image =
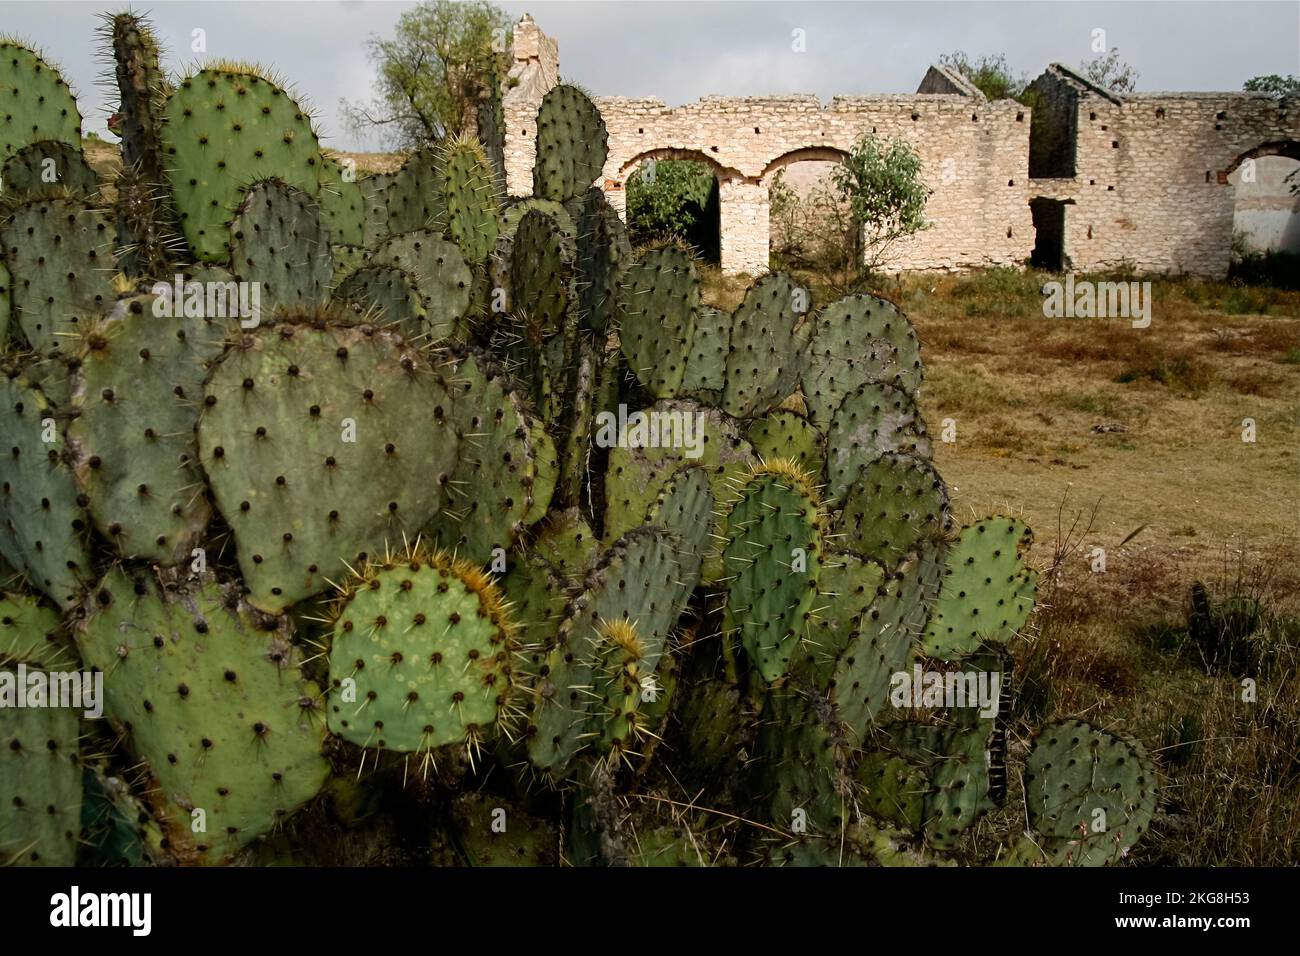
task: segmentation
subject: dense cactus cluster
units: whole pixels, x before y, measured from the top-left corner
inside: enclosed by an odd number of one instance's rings
[[[706,305],[691,252],[672,245],[635,252],[599,187],[608,136],[596,106],[575,86],[555,86],[540,103],[533,198],[505,199],[498,82],[479,111],[481,137],[426,144],[393,175],[362,176],[321,150],[309,113],[277,79],[255,67],[218,62],[169,81],[147,23],[127,13],[106,21],[104,39],[118,93],[124,167],[114,183],[100,183],[81,154],[77,105],[53,66],[14,41],[1,42],[0,87],[19,93],[0,132],[5,192],[0,220],[0,461],[0,680],[23,669],[101,673],[104,721],[64,708],[0,709],[0,863],[638,865],[1106,864],[1120,860],[1149,824],[1157,802],[1157,773],[1141,745],[1073,720],[1043,727],[1019,762],[1029,833],[971,826],[1010,797],[993,778],[1007,755],[996,706],[929,692],[977,680],[1007,681],[1007,649],[1035,608],[1036,572],[1026,564],[1030,532],[1013,516],[955,523],[916,400],[923,369],[915,330],[892,303],[860,294],[817,308],[789,275],[760,276],[732,314]]]

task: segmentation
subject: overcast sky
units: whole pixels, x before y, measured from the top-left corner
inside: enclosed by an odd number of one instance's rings
[[[673,106],[709,94],[743,95],[813,93],[827,101],[832,95],[913,92],[929,64],[944,52],[1005,53],[1014,71],[1035,75],[1054,60],[1072,66],[1093,55],[1094,30],[1105,30],[1105,41],[1139,72],[1139,91],[1234,90],[1255,74],[1300,73],[1300,4],[1292,0],[1273,2],[946,2],[556,2],[500,2],[515,20],[526,10],[559,45],[562,75],[598,95],[657,96]],[[150,15],[168,52],[167,66],[176,69],[197,59],[190,51],[192,30],[206,30],[207,56],[258,61],[275,66],[317,110],[325,145],[343,149],[377,148],[379,142],[356,139],[340,120],[339,99],[368,99],[373,75],[363,44],[370,34],[390,35],[400,13],[414,4],[389,0],[305,0],[301,2],[208,0],[136,1],[136,10]],[[61,67],[77,92],[87,128],[102,132],[111,101],[97,80],[101,68],[94,31],[101,11],[120,9],[125,3],[0,1],[0,30],[36,44]],[[794,30],[804,30],[805,52],[792,50]]]

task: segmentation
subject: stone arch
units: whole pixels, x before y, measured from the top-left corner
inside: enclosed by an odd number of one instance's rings
[[[1254,253],[1286,252],[1294,255],[1300,252],[1300,198],[1292,189],[1300,177],[1300,141],[1285,139],[1265,142],[1238,155],[1228,167],[1219,173],[1219,182],[1232,186],[1232,243],[1241,238],[1243,251]]]
[[[1263,143],[1238,155],[1227,167],[1218,173],[1222,182],[1245,161],[1263,156],[1280,156],[1300,161],[1300,142],[1293,140],[1287,139]]]
[[[837,147],[822,145],[796,148],[786,151],[770,161],[764,166],[760,179],[765,185],[770,184],[771,178],[781,169],[799,162],[822,162],[839,163],[849,155],[848,151]]]
[[[735,178],[743,178],[743,174],[738,170],[724,165],[704,151],[691,148],[659,147],[641,151],[618,166],[618,188],[624,188],[632,172],[642,163],[650,159],[679,160],[699,162],[709,167],[720,182]]]
[[[808,254],[809,235],[789,217],[794,216],[799,224],[806,226],[811,222],[805,202],[815,189],[825,189],[829,183],[829,167],[841,165],[848,155],[848,150],[826,145],[814,145],[786,150],[765,164],[758,179],[759,183],[768,196],[769,210],[768,247],[769,259],[775,257],[787,266],[786,253],[794,253],[794,261]],[[785,195],[794,199],[795,205],[786,205],[784,214],[778,206],[776,217],[772,216],[773,185],[782,171],[788,171],[783,181],[788,188]],[[826,244],[818,240],[817,248],[825,248]]]
[[[627,220],[627,184],[634,171],[647,160],[681,160],[704,165],[713,175],[718,187],[715,206],[710,207],[716,214],[716,236],[712,225],[708,230],[724,272],[759,272],[752,250],[747,252],[744,247],[749,234],[761,228],[763,247],[762,265],[766,268],[767,217],[764,203],[762,221],[755,214],[752,203],[741,204],[749,197],[744,188],[749,179],[734,166],[724,165],[704,151],[672,146],[662,146],[640,151],[617,165],[617,177],[612,185],[616,193],[610,196],[612,206]]]

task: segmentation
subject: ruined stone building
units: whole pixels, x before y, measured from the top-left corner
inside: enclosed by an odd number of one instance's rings
[[[942,67],[931,67],[914,95],[837,96],[824,106],[816,96],[709,97],[671,109],[658,99],[595,98],[609,130],[609,156],[600,183],[614,207],[624,211],[626,180],[649,158],[689,159],[707,164],[719,181],[721,265],[725,273],[763,273],[769,264],[769,186],[779,170],[807,162],[835,163],[864,133],[903,138],[917,150],[932,194],[925,210],[931,227],[899,244],[893,268],[955,270],[1036,261],[1052,267],[1085,270],[1118,269],[1223,276],[1228,268],[1235,224],[1259,244],[1300,248],[1300,215],[1283,177],[1300,157],[1300,111],[1267,95],[1236,92],[1113,94],[1054,64],[1035,80],[1036,109],[1011,100],[989,101],[961,76]],[[560,79],[558,45],[526,14],[514,31],[512,86],[505,95],[507,188],[514,196],[530,193],[536,113],[542,97]]]

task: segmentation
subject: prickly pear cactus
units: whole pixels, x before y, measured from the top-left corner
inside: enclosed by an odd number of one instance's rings
[[[950,529],[947,488],[932,465],[920,456],[886,453],[860,468],[856,480],[847,486],[841,511],[835,527],[856,550],[891,565],[922,541],[942,535]]]
[[[413,231],[391,237],[375,248],[368,256],[368,265],[401,269],[414,278],[423,300],[426,334],[430,343],[437,343],[447,339],[460,337],[464,329],[464,320],[470,305],[472,286],[472,274],[456,245],[429,231]]]
[[[822,559],[824,519],[812,478],[788,460],[778,459],[755,467],[740,488],[728,514],[722,561],[728,588],[724,628],[736,632],[750,659],[766,682],[775,682],[787,673],[791,659],[799,648],[817,593],[817,580]]]
[[[617,295],[617,313],[620,325],[620,343],[629,369],[655,398],[670,398],[680,390],[688,358],[687,350],[693,336],[693,321],[699,305],[699,281],[692,259],[681,249],[670,246],[645,253],[622,274]]]
[[[13,282],[13,305],[19,327],[30,346],[41,353],[70,352],[83,328],[110,309],[115,298],[112,281],[114,266],[114,231],[108,215],[77,198],[34,199],[16,207],[0,230],[8,268],[17,281]]]
[[[446,144],[442,161],[443,177],[443,204],[447,230],[468,263],[478,264],[484,261],[495,245],[498,233],[498,209],[500,202],[496,178],[490,162],[477,142],[473,139],[457,138]]]
[[[583,196],[600,174],[606,160],[608,133],[603,119],[590,99],[581,89],[569,84],[553,86],[545,95],[538,109],[536,155],[533,173],[534,195],[561,202]]]
[[[207,363],[222,351],[222,332],[206,319],[154,315],[157,298],[151,295],[120,300],[111,316],[87,332],[78,360],[73,400],[78,413],[68,426],[68,441],[76,456],[76,473],[96,526],[121,556],[169,564],[190,561],[192,549],[199,545],[211,511],[194,437]]]
[[[970,655],[985,644],[1006,644],[1023,626],[1034,606],[1037,572],[1025,565],[1023,557],[1032,539],[1032,533],[1017,519],[994,515],[965,528],[947,551],[942,589],[921,642],[927,656],[949,659]]]
[[[926,426],[914,401],[907,393],[891,386],[869,383],[859,387],[849,394],[835,411],[827,430],[827,498],[833,501],[842,501],[863,466],[868,465],[887,453],[913,454],[927,460],[930,456],[931,449]]]
[[[32,142],[17,151],[4,163],[1,179],[5,195],[29,198],[38,198],[43,195],[69,195],[87,198],[95,196],[100,188],[98,177],[87,163],[79,145],[53,140]]]
[[[851,392],[868,383],[889,384],[915,396],[923,375],[919,343],[911,323],[892,303],[871,295],[861,294],[847,297],[829,305],[815,318],[808,364],[802,377],[802,391],[811,419],[828,425],[837,408]]]
[[[30,143],[46,140],[54,140],[80,146],[81,136],[81,116],[72,92],[58,70],[34,51],[10,39],[2,39],[0,43],[0,87],[9,93],[0,127],[0,158],[6,159]]]
[[[494,582],[473,563],[443,553],[413,548],[367,563],[347,582],[332,611],[329,723],[332,732],[357,746],[417,754],[434,760],[434,750],[460,744],[473,751],[511,717],[511,666],[517,650],[516,627]]]
[[[319,688],[299,676],[300,659],[286,619],[262,617],[242,601],[237,584],[222,585],[207,574],[196,579],[179,573],[160,572],[155,576],[117,566],[87,596],[76,638],[84,664],[113,674],[105,684],[106,712],[128,735],[130,748],[146,765],[154,783],[147,795],[166,834],[165,849],[181,863],[217,864],[228,860],[236,850],[272,829],[322,788],[329,768],[321,753],[325,730]]]
[[[7,449],[6,464],[0,490],[0,554],[32,584],[63,608],[73,605],[93,572],[89,544],[90,519],[83,509],[87,502],[79,490],[69,461],[71,456],[62,432],[63,415],[49,404],[42,392],[18,377],[0,377],[0,447]]]
[[[256,67],[240,64],[217,64],[182,78],[167,101],[162,136],[166,170],[183,234],[197,261],[223,263],[228,256],[228,224],[242,203],[249,184],[274,177],[314,198],[320,191],[322,156],[309,116],[275,78]]]
[[[241,281],[258,284],[261,314],[270,319],[278,310],[313,306],[326,300],[333,267],[328,236],[322,224],[320,207],[304,193],[276,180],[257,182],[249,189],[230,226],[230,261],[233,272]]]
[[[733,314],[730,323],[730,345],[726,357],[722,409],[739,419],[761,416],[790,395],[798,384],[807,359],[806,326],[800,324],[808,302],[808,293],[783,274],[775,273],[761,278],[750,287],[743,301]]]
[[[1025,768],[1025,790],[1030,822],[1050,843],[1049,850],[1058,865],[1103,865],[1121,861],[1149,826],[1156,807],[1157,773],[1143,746],[1137,741],[1099,731],[1083,721],[1069,720],[1043,727],[1034,743]]]
[[[235,534],[238,560],[254,606],[274,613],[325,588],[329,580],[340,580],[347,566],[383,547],[414,538],[441,506],[442,490],[458,458],[458,443],[451,414],[451,396],[420,355],[406,347],[396,334],[367,327],[284,324],[251,331],[227,348],[208,378],[198,430],[200,456],[218,507]]]

